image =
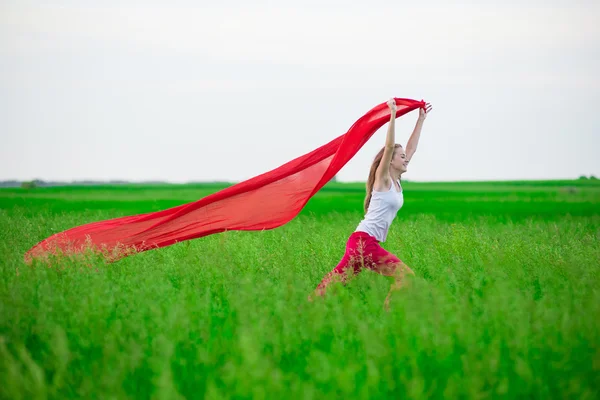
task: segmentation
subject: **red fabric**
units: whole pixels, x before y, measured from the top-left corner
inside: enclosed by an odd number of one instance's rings
[[[273,170],[232,186],[196,201],[162,211],[125,217],[85,224],[51,236],[36,245],[25,254],[26,260],[52,253],[60,252],[68,254],[85,252],[88,248],[102,252],[108,260],[115,261],[130,254],[171,245],[175,243],[229,230],[259,230],[276,228],[288,222],[296,216],[312,196],[326,184],[358,151],[375,132],[389,120],[391,111],[385,102],[372,109],[354,123],[348,132],[326,144]],[[426,102],[397,98],[397,117],[424,106]]]

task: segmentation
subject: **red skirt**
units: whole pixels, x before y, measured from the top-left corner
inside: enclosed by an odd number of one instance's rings
[[[354,232],[347,241],[345,254],[333,271],[339,274],[344,274],[349,267],[353,268],[355,273],[359,273],[362,268],[366,268],[377,271],[386,264],[394,264],[402,262],[399,258],[381,247],[377,239],[364,232]]]

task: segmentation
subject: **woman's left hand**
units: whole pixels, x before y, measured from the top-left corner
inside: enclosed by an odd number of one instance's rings
[[[432,109],[432,107],[430,103],[426,103],[425,108],[420,108],[419,111],[419,119],[424,120],[425,120],[428,114]]]

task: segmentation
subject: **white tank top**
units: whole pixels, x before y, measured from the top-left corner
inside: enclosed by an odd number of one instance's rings
[[[356,231],[364,232],[374,237],[380,242],[385,242],[391,224],[397,213],[402,206],[404,201],[403,196],[403,191],[397,192],[395,186],[392,180],[390,189],[385,192],[372,191],[372,195],[368,209],[364,218],[357,227]]]

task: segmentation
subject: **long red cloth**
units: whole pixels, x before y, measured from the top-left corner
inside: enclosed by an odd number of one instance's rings
[[[390,110],[385,102],[373,108],[355,122],[347,132],[328,143],[273,170],[227,188],[196,201],[161,211],[95,222],[76,227],[53,235],[37,244],[25,254],[26,261],[53,253],[71,254],[84,252],[89,249],[101,252],[108,261],[115,261],[128,255],[170,245],[184,241],[230,230],[259,230],[276,228],[288,222],[296,216],[312,196],[324,186],[358,151],[376,131],[390,119]],[[425,107],[425,102],[408,99],[396,98],[398,117],[418,108]]]

